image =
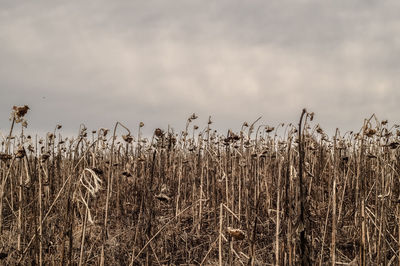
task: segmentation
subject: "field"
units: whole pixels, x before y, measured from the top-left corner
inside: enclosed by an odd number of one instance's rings
[[[303,110],[297,123],[273,126],[259,125],[258,121],[243,124],[240,132],[219,133],[214,130],[211,118],[207,125],[197,126],[195,113],[188,118],[184,132],[174,132],[170,129],[154,129],[154,135],[147,139],[141,136],[142,122],[132,132],[118,121],[112,129],[87,130],[82,124],[79,136],[72,138],[62,138],[60,125],[42,138],[25,134],[27,106],[13,108],[10,130],[2,140],[0,158],[0,260],[1,264],[42,265],[181,265],[393,265],[400,263],[400,232],[399,131],[397,125],[389,126],[389,122],[378,120],[375,115],[360,122],[361,131],[343,133],[337,130],[335,136],[329,136],[312,121],[314,114]]]

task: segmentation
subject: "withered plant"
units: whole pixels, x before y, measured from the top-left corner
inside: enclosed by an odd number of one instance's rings
[[[112,131],[104,128],[88,131],[85,125],[81,125],[77,137],[62,137],[60,124],[45,136],[26,136],[28,106],[15,107],[12,111],[10,131],[3,135],[0,152],[0,264],[9,265],[178,265],[182,264],[223,265],[392,265],[400,263],[400,202],[399,161],[400,132],[398,124],[391,126],[387,120],[379,121],[375,115],[365,120],[358,132],[341,132],[338,128],[333,136],[328,136],[320,126],[313,121],[314,114],[304,109],[298,124],[258,125],[260,118],[251,123],[244,122],[238,133],[230,129],[225,135],[215,131],[210,117],[206,126],[192,124],[198,115],[193,114],[188,118],[184,132],[178,133],[171,128],[166,129],[156,128],[152,136],[142,136],[143,121],[139,123],[136,134],[117,121]]]

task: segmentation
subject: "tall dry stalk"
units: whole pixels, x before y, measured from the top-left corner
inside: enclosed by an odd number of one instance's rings
[[[305,185],[303,177],[304,165],[304,144],[302,126],[304,115],[306,115],[306,111],[307,110],[303,109],[300,119],[299,123],[298,136],[298,141],[299,163],[299,175],[300,207],[299,223],[300,229],[300,252],[301,264],[304,266],[311,265],[309,254],[310,251],[307,237],[309,236],[309,227],[306,221],[307,217],[306,203],[306,196]]]
[[[41,169],[39,169],[38,174],[38,195],[37,201],[38,199],[39,213],[39,221],[38,219],[39,225],[39,230],[38,234],[39,242],[39,264],[40,266],[43,265],[43,224],[42,226],[43,217],[42,194],[42,173]]]
[[[281,228],[280,225],[280,201],[281,195],[280,191],[281,183],[281,165],[282,161],[279,157],[278,168],[278,173],[277,180],[278,178],[277,185],[277,189],[276,210],[276,223],[275,242],[275,265],[280,265],[280,256],[279,258],[280,250],[280,240],[279,236]]]
[[[219,266],[222,266],[223,264],[223,258],[222,241],[222,237],[223,219],[223,205],[221,202],[220,206],[219,219],[219,231],[218,250]]]
[[[63,137],[54,130],[45,138],[38,137],[36,142],[22,130],[20,135],[9,135],[0,146],[0,225],[1,229],[0,264],[74,264],[138,264],[201,264],[206,265],[227,263],[249,265],[267,264],[296,265],[307,264],[304,258],[306,253],[310,262],[318,262],[322,265],[360,263],[394,264],[400,249],[398,234],[400,183],[397,176],[400,171],[400,126],[389,127],[385,121],[378,121],[374,115],[366,121],[359,133],[347,133],[342,137],[338,130],[332,139],[318,127],[312,127],[311,114],[305,111],[299,128],[289,124],[282,136],[270,127],[260,125],[253,136],[254,124],[243,123],[240,133],[232,131],[222,134],[212,129],[210,122],[202,132],[193,125],[193,131],[176,134],[170,126],[165,134],[160,128],[151,139],[139,132],[136,140],[130,134],[118,136],[118,123],[114,128],[114,133],[111,137],[107,129],[93,130],[91,136],[87,136],[86,127],[81,126],[78,137]],[[80,175],[86,168],[95,172],[105,185],[94,197],[88,197],[79,180]],[[230,239],[230,231],[225,226],[242,230],[246,236],[242,241]],[[25,157],[16,156],[21,145],[26,151]],[[21,250],[17,254],[18,238]],[[225,243],[225,231],[229,235]],[[82,188],[82,198],[78,192]]]
[[[337,175],[337,147],[338,129],[336,129],[335,136],[334,135],[333,154],[333,170],[332,191],[332,218],[331,243],[331,264],[334,266],[336,265],[336,235],[337,231],[336,227],[337,221],[336,208],[336,197]]]

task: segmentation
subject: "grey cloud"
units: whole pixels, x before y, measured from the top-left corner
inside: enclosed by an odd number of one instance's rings
[[[92,127],[111,127],[118,119],[133,127],[143,120],[148,128],[172,126],[180,130],[191,112],[198,112],[205,124],[209,114],[215,118],[216,126],[222,129],[239,128],[243,121],[255,119],[262,114],[264,123],[295,122],[302,107],[307,107],[317,113],[317,121],[332,131],[337,126],[347,129],[358,129],[364,118],[375,112],[383,118],[399,119],[396,109],[396,100],[400,96],[397,88],[399,81],[399,24],[395,10],[400,5],[395,1],[337,1],[333,2],[309,1],[258,1],[248,2],[227,0],[218,2],[190,1],[71,1],[64,3],[53,1],[4,5],[0,14],[0,90],[1,130],[5,130],[11,105],[27,103],[32,106],[30,127],[35,130],[52,130],[56,123],[63,122],[66,131],[75,132],[82,121]]]

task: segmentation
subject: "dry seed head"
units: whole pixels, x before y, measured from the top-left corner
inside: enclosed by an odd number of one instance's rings
[[[317,133],[322,134],[324,134],[324,132],[320,126],[321,125],[317,125],[316,129]]]
[[[244,231],[240,230],[241,229],[236,229],[229,227],[227,227],[227,230],[229,234],[233,239],[238,240],[242,240],[244,239],[246,235],[245,235]]]
[[[391,142],[388,146],[392,149],[396,149],[400,144],[399,142]]]
[[[15,154],[16,158],[23,158],[26,154],[26,152],[23,146],[20,146],[16,152]]]
[[[99,130],[103,132],[102,133],[103,137],[106,137],[109,131],[109,129],[102,128]]]
[[[86,132],[87,128],[85,126],[84,128],[80,130],[79,136],[80,138],[84,138],[87,137],[87,130]]]
[[[50,153],[48,152],[41,155],[41,161],[44,162],[50,157]]]
[[[190,118],[192,120],[194,120],[198,118],[198,116],[194,113],[193,113]]]
[[[154,131],[154,135],[158,137],[160,137],[164,135],[163,129],[162,131],[160,128],[158,128]]]
[[[133,137],[128,134],[129,135],[122,135],[123,140],[128,143],[131,143],[133,141]]]
[[[28,105],[23,105],[25,106],[13,106],[13,110],[14,116],[16,120],[23,118],[30,108],[29,109]]]
[[[364,131],[364,133],[367,137],[371,137],[375,135],[376,134],[376,130],[370,128],[366,128]]]
[[[34,152],[34,148],[30,143],[27,148],[30,152]]]
[[[12,159],[12,156],[8,154],[4,153],[0,153],[0,160],[4,162],[8,161],[8,160]]]
[[[272,132],[275,128],[274,127],[266,126],[265,129],[266,132],[268,133]]]

